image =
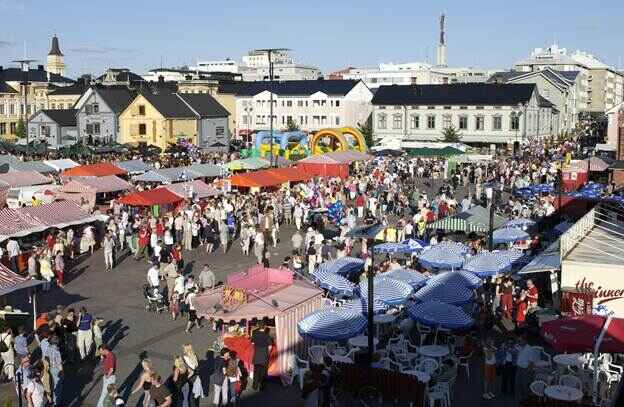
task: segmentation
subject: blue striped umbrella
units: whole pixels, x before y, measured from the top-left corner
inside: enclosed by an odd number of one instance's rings
[[[474,320],[461,308],[456,306],[438,301],[429,301],[425,302],[412,304],[407,307],[407,311],[411,318],[425,325],[429,326],[440,327],[446,329],[466,329],[470,327],[474,324]]]
[[[303,337],[311,338],[322,341],[342,341],[356,336],[362,333],[367,325],[367,317],[360,313],[344,310],[337,308],[325,308],[306,315],[297,325],[299,334]]]
[[[339,259],[328,261],[321,264],[317,267],[316,271],[321,272],[328,272],[340,274],[348,274],[358,272],[362,270],[364,266],[364,260],[359,258],[351,257],[344,257]]]
[[[465,279],[460,276],[459,272],[447,272],[434,277],[429,280],[426,285],[415,293],[414,297],[421,302],[436,301],[454,305],[462,305],[470,302],[473,298],[473,291],[466,283]],[[476,278],[473,274],[472,276]]]
[[[459,268],[463,265],[465,253],[458,250],[455,247],[446,245],[442,246],[440,245],[432,246],[419,257],[420,264],[427,268],[452,269]]]
[[[406,268],[400,268],[382,274],[383,277],[402,281],[406,283],[415,288],[419,288],[423,286],[426,282],[428,278],[419,272],[418,271]]]
[[[517,228],[513,228],[504,228],[498,229],[493,232],[493,241],[495,244],[516,242],[517,241],[526,240],[530,238],[529,234],[522,230]]]
[[[531,226],[535,225],[536,222],[530,219],[522,218],[516,218],[518,219],[513,219],[505,223],[504,227],[511,227],[523,229]]]
[[[368,299],[360,297],[359,298],[355,298],[345,302],[338,308],[345,310],[364,314],[368,314]],[[376,296],[375,295],[373,302],[373,314],[383,313],[387,311],[389,307]]]
[[[311,273],[311,275],[321,288],[327,289],[334,294],[341,294],[347,296],[353,296],[355,287],[355,285],[344,277],[338,274],[327,271],[317,270]]]
[[[417,250],[421,250],[429,246],[423,241],[418,239],[407,239],[400,243],[405,244]]]
[[[375,277],[373,280],[373,289],[376,298],[388,305],[394,306],[403,304],[413,294],[413,288],[408,284],[402,281],[381,277]],[[360,296],[367,299],[368,291],[368,280],[364,280],[359,283]]]
[[[463,269],[473,273],[478,276],[484,278],[482,277],[494,276],[498,274],[507,272],[511,270],[512,261],[509,255],[503,252],[482,252],[467,259],[463,267]]]
[[[444,250],[459,254],[464,255],[469,251],[468,247],[464,244],[459,242],[451,241],[443,241],[433,246],[430,246],[430,249]]]
[[[427,281],[427,285],[440,283],[445,284],[449,283],[453,284],[456,283],[461,284],[467,287],[472,289],[480,287],[483,283],[482,279],[470,272],[462,270],[458,270],[456,271],[449,271],[438,274],[432,277]]]
[[[417,250],[413,248],[406,244],[388,242],[390,243],[384,243],[374,246],[375,253],[411,253]]]

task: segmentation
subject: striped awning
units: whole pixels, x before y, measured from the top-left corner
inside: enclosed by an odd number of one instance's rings
[[[0,262],[0,296],[5,295],[14,291],[21,289],[35,286],[39,285],[43,283],[42,281],[21,276],[15,273],[2,264]]]
[[[441,219],[428,225],[427,228],[432,229],[439,229],[449,231],[460,231],[468,233],[472,232],[479,233],[484,233],[488,232],[490,227],[489,222],[490,216],[489,209],[477,205],[465,211],[453,216]],[[499,215],[494,214],[493,225],[495,229],[503,226],[507,220]]]

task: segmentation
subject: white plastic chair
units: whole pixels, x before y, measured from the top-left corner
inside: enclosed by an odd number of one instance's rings
[[[321,345],[315,345],[310,347],[309,347],[308,351],[309,359],[310,363],[315,364],[323,364],[323,358],[326,353],[327,353],[326,348],[325,346]]]
[[[536,359],[534,365],[540,368],[552,368],[552,359],[550,355],[544,351],[543,347],[537,346],[533,346],[532,349],[534,353],[535,359]]]
[[[437,401],[440,401],[440,407],[450,407],[447,396],[443,388],[439,386],[433,386],[428,390],[427,396],[429,407],[434,407]]]
[[[549,385],[552,383],[553,377],[550,375],[546,373],[536,373],[534,376],[534,380],[537,381],[541,381]]]
[[[471,351],[467,356],[462,356],[458,358],[458,366],[459,368],[463,367],[465,369],[466,373],[467,380],[469,383],[470,379],[470,360],[472,357],[475,351]]]
[[[544,392],[545,388],[549,385],[547,383],[541,380],[536,380],[531,383],[529,387],[532,393],[537,396],[541,398],[544,397]]]
[[[429,358],[423,358],[423,359],[419,361],[417,368],[426,372],[430,374],[431,375],[438,369],[439,365],[437,361],[433,359]]]
[[[303,389],[305,373],[310,370],[310,365],[308,361],[301,359],[297,356],[294,356],[293,371],[292,381],[291,384],[294,382],[295,378],[297,378],[299,382],[300,387],[301,391]]]
[[[380,363],[384,369],[394,371],[400,371],[402,366],[389,358],[385,358],[381,360],[380,360],[379,364]]]
[[[563,386],[567,386],[577,388],[577,389],[582,391],[583,387],[581,380],[577,377],[572,375],[562,375],[559,379],[559,384]]]

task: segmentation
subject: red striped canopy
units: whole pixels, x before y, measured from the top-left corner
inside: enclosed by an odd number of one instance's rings
[[[133,193],[120,198],[117,202],[131,206],[147,206],[171,204],[177,203],[183,201],[183,198],[165,188],[162,187],[153,189],[134,193]]]
[[[34,286],[38,285],[42,283],[40,280],[32,279],[28,277],[24,277],[17,274],[12,271],[2,264],[0,262],[0,296],[5,295],[9,293],[17,290]]]

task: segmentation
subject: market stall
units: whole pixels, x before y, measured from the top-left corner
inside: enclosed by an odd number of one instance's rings
[[[267,319],[275,342],[275,356],[270,361],[269,374],[274,376],[286,374],[290,367],[290,361],[294,355],[303,356],[309,345],[307,341],[300,337],[297,331],[297,323],[306,315],[321,308],[323,291],[302,280],[293,280],[293,273],[287,270],[265,268],[261,266],[255,266],[245,271],[229,275],[225,285],[205,294],[194,298],[193,303],[199,316],[229,324],[230,329],[223,329],[222,335],[226,346],[232,346],[242,356],[245,363],[251,366],[251,356],[248,351],[250,335],[253,330],[255,320]]]
[[[171,184],[162,187],[177,195],[184,198],[193,198],[202,199],[221,195],[221,191],[211,185],[209,185],[202,181],[198,180],[193,180],[193,181]]]
[[[64,170],[61,174],[62,177],[83,177],[87,176],[100,177],[114,175],[121,176],[127,174],[127,171],[114,165],[114,164],[107,162],[102,162],[102,163],[82,165]]]
[[[44,283],[42,281],[19,275],[15,273],[2,264],[0,262],[0,297],[2,297],[16,291],[24,289],[31,289],[33,313],[32,315],[36,315],[36,300],[34,287]],[[13,326],[12,321],[17,321],[16,327],[22,323],[24,317],[29,317],[29,313],[17,309],[9,308],[0,310],[0,319],[10,326]]]
[[[135,189],[132,185],[126,181],[114,175],[109,176],[97,177],[75,177],[70,181],[64,184],[59,194],[57,195],[57,199],[62,199],[69,200],[80,203],[86,201],[90,209],[93,209],[97,203],[103,204],[115,197],[115,195],[123,191],[129,191]]]

